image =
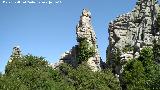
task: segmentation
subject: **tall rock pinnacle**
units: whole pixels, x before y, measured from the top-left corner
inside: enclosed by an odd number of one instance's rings
[[[98,47],[96,39],[96,36],[91,23],[91,15],[90,11],[86,10],[88,9],[83,9],[82,14],[80,18],[79,24],[77,25],[76,30],[77,38],[77,42],[79,42],[79,39],[82,38],[86,38],[90,46],[94,46],[95,48],[95,54],[92,58],[91,56],[87,62],[89,66],[90,66],[93,71],[97,71],[101,69],[100,65],[101,59],[98,51]]]
[[[96,38],[95,33],[91,24],[91,14],[88,10],[84,9],[82,12],[82,15],[81,15],[79,23],[76,28],[77,40],[78,43],[79,41],[78,42],[79,38],[87,38],[88,42],[92,45],[95,45],[96,43]]]
[[[83,9],[82,14],[80,17],[80,19],[78,25],[76,27],[77,40],[78,44],[74,46],[71,50],[64,53],[61,57],[59,63],[55,64],[56,65],[52,67],[55,67],[64,62],[66,63],[73,64],[71,65],[76,66],[77,64],[76,57],[77,59],[77,52],[80,52],[76,49],[79,45],[81,37],[82,38],[86,38],[88,43],[89,43],[89,46],[91,46],[95,47],[95,55],[92,56],[94,57],[90,57],[87,61],[88,66],[94,71],[100,71],[101,69],[100,65],[101,61],[101,60],[98,50],[98,46],[96,42],[96,36],[91,23],[91,14],[87,9]]]
[[[13,48],[12,55],[11,54],[9,62],[12,62],[13,58],[19,58],[23,55],[21,55],[21,51],[19,46],[17,46]]]
[[[139,56],[139,53],[142,48],[148,46],[152,46],[153,43],[152,42],[154,39],[157,40],[160,38],[160,33],[157,29],[157,18],[159,11],[159,5],[157,1],[158,0],[138,0],[135,7],[132,11],[132,12],[118,16],[117,19],[114,20],[110,22],[108,31],[109,33],[109,38],[108,55],[108,59],[113,66],[114,53],[119,49],[121,54],[121,59],[120,63],[124,63],[123,64],[128,60],[132,58],[135,58]],[[119,74],[123,71],[123,65],[116,65],[115,70],[116,73]],[[129,48],[132,50],[128,51],[125,51],[125,48]],[[133,47],[133,49],[130,48]]]

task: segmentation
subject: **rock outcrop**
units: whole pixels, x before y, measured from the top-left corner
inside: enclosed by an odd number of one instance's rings
[[[140,50],[144,47],[148,46],[152,46],[153,43],[152,43],[154,39],[157,40],[160,38],[160,33],[157,28],[157,18],[159,11],[159,5],[157,1],[155,0],[138,0],[135,7],[132,12],[118,16],[117,19],[114,20],[110,22],[108,31],[109,33],[109,38],[108,55],[108,59],[111,65],[113,65],[114,61],[114,56],[113,56],[116,50],[119,49],[121,54],[121,60],[119,61],[121,64],[122,65],[117,65],[114,67],[115,71],[115,73],[119,75],[123,70],[123,66],[129,59],[138,57],[139,55]],[[125,49],[128,50],[130,51],[125,51]],[[130,48],[133,47],[133,49]],[[129,49],[126,49],[127,48]]]
[[[19,46],[15,46],[17,47],[14,47],[12,53],[10,57],[9,62],[12,62],[13,58],[20,58],[22,56],[21,51]]]
[[[77,52],[76,47],[77,49],[77,45],[75,45],[75,47],[74,45],[70,51],[68,51],[64,52],[61,56],[59,60],[60,61],[51,65],[53,69],[54,67],[55,69],[59,67],[60,64],[65,63],[71,64],[74,68],[75,67],[79,64],[78,63],[76,60]]]
[[[82,12],[82,15],[81,15],[79,23],[76,28],[77,40],[78,43],[79,41],[79,39],[84,38],[86,38],[88,42],[91,47],[95,47],[95,54],[94,56],[89,58],[87,62],[89,66],[90,66],[93,71],[97,71],[101,69],[100,65],[101,59],[98,49],[98,47],[96,39],[97,39],[91,23],[91,14],[88,10],[84,9]]]
[[[78,45],[76,45],[69,51],[64,53],[61,57],[59,61],[59,63],[58,63],[53,66],[54,68],[58,66],[60,64],[64,62],[66,63],[73,64],[71,65],[76,66],[78,64],[76,60],[78,50],[76,49],[79,45],[80,40],[79,42],[79,40],[82,38],[86,38],[88,43],[90,44],[88,45],[95,47],[95,54],[94,56],[89,58],[87,62],[89,66],[93,71],[97,71],[101,70],[101,65],[100,67],[101,59],[100,55],[98,51],[98,46],[96,40],[97,39],[91,23],[91,14],[87,9],[83,9],[82,14],[80,18],[80,20],[77,26],[76,25],[76,29],[77,39]]]

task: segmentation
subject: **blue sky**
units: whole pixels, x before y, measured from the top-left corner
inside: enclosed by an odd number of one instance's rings
[[[79,18],[81,14],[82,9],[86,8],[90,10],[92,14],[92,23],[98,39],[97,40],[100,52],[101,57],[105,62],[106,54],[106,49],[108,45],[108,23],[119,15],[131,11],[134,7],[136,0],[61,0],[62,2],[63,3],[55,4],[55,3],[50,5],[46,4],[5,4],[1,2],[3,1],[7,1],[5,2],[14,1],[26,1],[24,0],[3,0],[1,1],[0,2],[0,72],[3,72],[13,48],[15,46],[19,45],[21,48],[23,54],[32,54],[36,56],[41,56],[46,57],[47,60],[51,63],[58,62],[60,55],[66,51],[71,49],[76,43],[76,25],[78,24]],[[39,0],[40,1],[48,1],[50,0]],[[57,0],[51,0],[50,1],[55,2]],[[33,1],[37,1],[37,0],[33,0]]]

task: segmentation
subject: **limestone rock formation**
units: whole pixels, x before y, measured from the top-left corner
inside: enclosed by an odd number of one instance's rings
[[[82,14],[79,21],[78,26],[77,24],[76,29],[77,39],[78,45],[76,45],[69,51],[64,53],[61,57],[59,62],[55,65],[52,67],[56,67],[60,64],[59,63],[64,63],[63,62],[71,64],[74,66],[76,66],[78,64],[76,60],[78,50],[76,49],[79,45],[79,41],[80,42],[79,40],[82,38],[86,38],[88,43],[89,43],[90,46],[94,46],[95,48],[95,54],[94,56],[89,58],[87,62],[89,66],[93,71],[97,71],[101,70],[100,64],[101,62],[101,58],[98,51],[98,46],[96,42],[96,38],[97,39],[91,23],[91,14],[87,9],[83,9]]]
[[[98,47],[96,39],[97,39],[91,23],[91,14],[88,10],[84,9],[82,12],[82,15],[81,15],[79,23],[76,28],[77,40],[78,43],[79,41],[79,39],[82,38],[87,38],[87,40],[90,46],[96,47],[95,48],[95,54],[94,56],[89,58],[88,62],[87,62],[89,66],[90,66],[93,71],[97,71],[101,69],[100,65],[101,59],[98,49]]]
[[[20,58],[22,56],[21,51],[19,46],[17,46],[13,48],[12,55],[10,57],[9,62],[12,62],[13,58]]]
[[[77,54],[76,56],[77,52],[76,49],[77,45],[75,45],[75,47],[74,45],[70,51],[68,51],[64,52],[61,56],[58,63],[53,64],[52,66],[53,68],[57,68],[60,64],[65,63],[71,64],[72,66],[76,67],[78,64],[77,60],[76,62],[76,58]]]
[[[120,74],[123,70],[123,66],[127,60],[138,57],[141,49],[146,46],[152,46],[153,43],[152,42],[155,38],[157,41],[160,37],[160,33],[157,28],[157,18],[159,11],[159,5],[157,1],[155,0],[138,0],[134,9],[129,13],[118,16],[116,19],[110,22],[108,31],[109,33],[109,38],[108,55],[108,59],[112,65],[113,63],[113,58],[114,58],[113,54],[115,50],[115,49],[119,49],[121,52],[121,58],[122,58],[120,62],[122,62],[122,65],[116,65],[116,67],[120,67],[119,68],[118,70],[115,70],[117,74]],[[134,47],[132,50],[124,52],[124,49],[127,48],[132,48],[130,47]],[[125,58],[128,57],[130,58]]]

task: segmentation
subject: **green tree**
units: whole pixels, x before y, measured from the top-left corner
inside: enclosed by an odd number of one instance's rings
[[[114,74],[119,73],[115,71],[116,66],[121,66],[122,64],[121,60],[120,62],[121,58],[121,56],[120,58],[121,53],[119,48],[114,48],[111,54],[112,55],[112,59],[111,57],[109,61],[108,59],[108,62],[107,62],[109,66],[109,67],[113,69],[112,71]]]
[[[68,84],[66,84],[60,74],[57,70],[53,70],[52,68],[47,65],[49,65],[47,61],[42,57],[38,57],[30,55],[26,55],[21,58],[15,58],[11,61],[13,62],[9,62],[6,67],[5,73],[2,78],[1,77],[0,83],[3,82],[3,83],[4,84],[0,85],[0,89],[4,90],[8,89],[6,90],[69,90],[64,88]]]
[[[86,63],[84,63],[80,65],[76,68],[71,67],[70,65],[64,64],[60,67],[60,72],[61,72],[63,73],[60,75],[64,75],[65,79],[66,80],[67,80],[69,84],[74,86],[75,90],[118,90],[120,89],[120,85],[119,82],[116,77],[112,74],[111,70],[106,70],[99,72],[92,72],[89,67],[88,67]]]
[[[111,70],[106,69],[106,70],[99,72],[92,72],[87,63],[86,62],[82,62],[79,66],[75,67],[73,67],[70,65],[65,63],[61,64],[55,71],[52,67],[50,67],[47,61],[42,57],[38,57],[30,55],[25,55],[27,56],[23,56],[20,58],[13,58],[12,62],[8,62],[7,66],[6,64],[5,74],[3,74],[0,78],[0,90],[118,90],[120,89],[120,85],[119,82],[116,77],[112,74]]]
[[[123,75],[122,78],[122,86],[123,90],[145,90],[146,86],[145,88],[145,77],[144,73],[145,75],[144,70],[144,68],[142,62],[135,59],[136,60],[132,60],[132,61],[128,63],[124,69],[124,71],[122,75]]]
[[[154,57],[152,48],[147,47],[147,48],[142,49],[140,53],[140,57],[138,59],[132,60],[125,66],[122,78],[123,82],[122,81],[123,85],[123,89],[126,90],[124,89],[131,90],[159,90],[160,88],[159,81],[160,83],[160,66],[157,65],[154,61]]]
[[[95,47],[90,45],[87,40],[86,38],[80,38],[79,40],[79,44],[77,48],[77,57],[76,57],[78,62],[81,63],[84,61],[86,61],[91,57],[95,55]]]
[[[153,50],[154,60],[158,63],[160,63],[160,46],[159,41],[153,40]]]

